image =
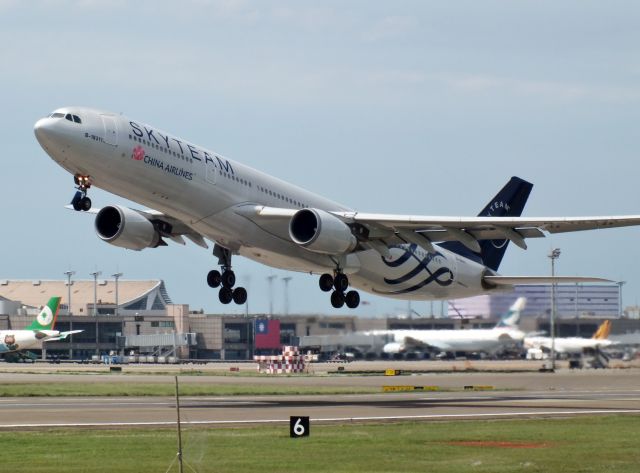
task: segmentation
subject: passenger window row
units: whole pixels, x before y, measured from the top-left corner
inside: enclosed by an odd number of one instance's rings
[[[252,187],[252,183],[246,180],[247,179],[240,178],[236,176],[226,172],[223,172],[221,169],[219,172],[221,176],[228,178],[248,187]]]
[[[307,205],[299,202],[284,195],[265,188],[258,185],[259,190],[264,193],[270,196],[275,197],[288,203],[295,206],[302,208],[307,208]]]
[[[129,139],[138,142],[169,154],[179,159],[182,159],[193,163],[193,159],[188,158],[181,154],[143,139],[137,136],[129,134]],[[267,189],[259,185],[258,187],[260,191],[270,196],[277,198],[297,207],[303,208],[307,208],[308,206],[284,195]],[[252,183],[247,180],[223,171],[219,170],[220,175],[224,177],[235,181],[245,186],[252,187]]]
[[[129,134],[129,139],[135,141],[139,142],[145,145],[163,152],[170,155],[188,162],[193,163],[193,159],[187,157],[182,154],[152,142],[150,142],[139,137]]]

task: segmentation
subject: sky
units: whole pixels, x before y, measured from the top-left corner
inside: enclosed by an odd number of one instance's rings
[[[89,272],[102,271],[104,278],[121,271],[126,279],[163,279],[173,300],[210,313],[244,313],[244,307],[222,306],[204,278],[217,262],[210,252],[189,243],[135,252],[104,244],[94,233],[92,216],[65,210],[73,194],[73,178],[48,157],[35,140],[32,124],[59,106],[82,105],[121,113],[364,212],[474,216],[513,174],[535,183],[524,216],[640,215],[638,180],[640,163],[640,4],[633,1],[367,1],[291,1],[189,0],[180,1],[0,0],[1,167],[0,174],[0,279],[61,279],[66,270],[76,270],[76,278],[89,279]],[[556,274],[604,277],[624,282],[624,305],[636,303],[640,294],[640,227],[568,234],[530,240],[527,252],[511,245],[499,270],[504,275],[549,275],[549,250],[558,246],[563,252],[556,264]],[[233,263],[239,282],[249,290],[249,312],[283,312],[285,304],[284,277],[289,275],[289,312],[369,315],[378,316],[406,312],[409,304],[361,293],[364,305],[354,311],[331,309],[328,296],[318,289],[316,276],[283,272],[237,257]],[[119,203],[137,205],[95,188],[89,192],[95,207]],[[410,308],[423,316],[432,312],[430,302],[413,302]],[[276,275],[271,292],[266,277]]]

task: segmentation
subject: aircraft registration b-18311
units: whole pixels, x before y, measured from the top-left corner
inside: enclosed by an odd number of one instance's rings
[[[320,289],[331,293],[331,306],[356,308],[360,301],[358,289],[382,296],[410,300],[429,300],[461,298],[509,288],[518,283],[581,282],[604,281],[599,278],[503,276],[497,272],[509,242],[526,249],[526,239],[542,237],[546,234],[636,225],[640,225],[640,216],[520,218],[533,185],[513,176],[476,217],[448,217],[362,213],[125,116],[83,107],[64,107],[37,121],[34,131],[38,141],[51,158],[72,175],[77,189],[71,203],[76,211],[90,211],[92,204],[87,194],[93,185],[147,207],[144,211],[113,204],[96,210],[95,229],[101,239],[111,244],[133,250],[164,246],[167,239],[184,245],[186,238],[207,249],[206,239],[214,242],[213,253],[222,271],[212,270],[207,275],[208,286],[219,289],[219,299],[223,304],[247,302],[247,290],[235,286],[235,275],[232,269],[232,255],[241,255],[272,267],[320,275]]]

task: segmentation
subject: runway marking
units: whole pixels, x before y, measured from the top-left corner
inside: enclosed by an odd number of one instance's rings
[[[400,416],[372,416],[328,418],[310,418],[314,422],[344,422],[367,421],[412,420],[462,419],[466,418],[513,417],[538,417],[598,414],[640,414],[640,409],[618,409],[616,410],[543,411],[533,412],[493,413],[459,414],[443,414]],[[127,427],[176,426],[176,421],[154,421],[152,422],[131,422],[63,423],[37,424],[33,423],[17,424],[6,424],[0,425],[0,429],[23,428],[59,428],[82,427]],[[290,419],[258,419],[256,420],[227,420],[181,421],[182,425],[219,425],[242,424],[265,424],[288,423]]]

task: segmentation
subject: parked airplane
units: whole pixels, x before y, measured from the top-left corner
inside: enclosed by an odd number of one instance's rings
[[[379,295],[402,299],[425,300],[459,298],[509,288],[518,283],[579,282],[602,281],[592,278],[511,277],[498,275],[497,271],[509,241],[526,250],[525,238],[543,237],[545,232],[554,233],[635,225],[640,225],[640,216],[568,218],[519,218],[533,185],[514,176],[476,217],[442,217],[361,213],[152,127],[118,114],[80,107],[65,107],[36,122],[34,132],[40,144],[53,160],[73,175],[77,190],[71,203],[75,210],[90,211],[92,204],[87,194],[92,184],[154,210],[136,210],[120,205],[105,206],[96,213],[95,228],[101,240],[127,249],[138,250],[166,245],[165,239],[184,244],[184,237],[207,249],[205,238],[214,242],[213,253],[223,271],[211,270],[206,277],[210,287],[219,288],[219,300],[223,303],[245,303],[247,290],[236,286],[231,257],[238,254],[273,267],[321,275],[319,281],[320,289],[331,293],[332,307],[358,307],[360,299],[358,291],[348,290],[349,286]]]
[[[595,350],[607,347],[615,343],[608,339],[611,329],[611,321],[605,320],[598,328],[591,338],[573,337],[555,337],[554,344],[554,348],[555,352],[563,354],[580,354],[589,349]],[[539,349],[547,352],[551,350],[552,342],[551,337],[537,336],[526,336],[523,342],[525,349]]]
[[[42,309],[34,321],[27,328],[20,330],[0,330],[0,353],[7,353],[36,348],[41,348],[42,342],[61,340],[72,334],[83,332],[79,330],[61,332],[54,329],[58,314],[59,305],[61,297],[51,297],[46,305]]]
[[[518,329],[518,325],[521,313],[526,304],[526,298],[520,297],[514,303],[496,326],[490,329],[431,330],[380,330],[367,332],[371,335],[390,335],[394,340],[383,346],[383,352],[389,354],[403,353],[407,351],[424,350],[452,353],[459,352],[474,352],[495,353],[505,348],[515,345],[524,338],[524,333]]]

